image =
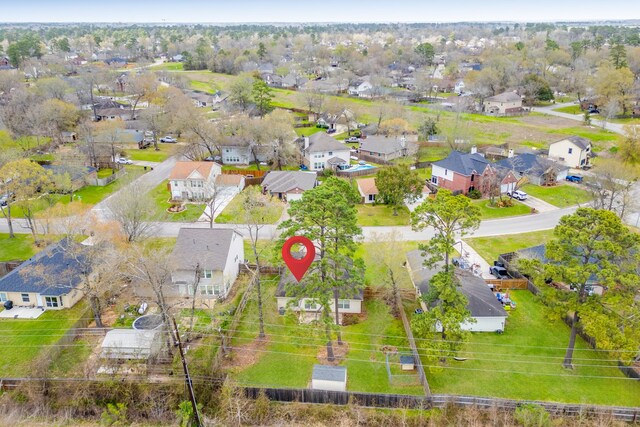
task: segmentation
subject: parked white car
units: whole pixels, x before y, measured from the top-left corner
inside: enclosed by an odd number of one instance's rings
[[[132,165],[133,163],[131,160],[126,158],[121,157],[116,159],[116,163],[126,165]]]
[[[507,195],[517,200],[518,200],[522,201],[527,199],[528,195],[524,192],[519,190],[517,190],[513,192],[508,192]]]

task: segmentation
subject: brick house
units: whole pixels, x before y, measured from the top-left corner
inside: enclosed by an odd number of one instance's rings
[[[487,196],[494,184],[499,185],[500,193],[505,193],[514,189],[517,179],[512,171],[496,167],[489,162],[484,156],[476,152],[474,147],[471,153],[462,153],[458,151],[452,151],[447,158],[443,159],[432,164],[432,174],[431,183],[441,188],[449,189],[455,194],[468,194],[468,192],[475,189]]]
[[[522,105],[522,100],[521,96],[514,92],[505,92],[486,99],[483,104],[483,111],[489,114],[502,115],[520,114],[523,110]]]

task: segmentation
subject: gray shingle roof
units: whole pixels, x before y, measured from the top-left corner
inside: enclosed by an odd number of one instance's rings
[[[481,175],[489,163],[489,161],[481,155],[477,153],[474,154],[462,153],[458,151],[452,151],[446,158],[433,163],[435,165],[455,172],[465,176],[470,176],[474,173]]]
[[[344,144],[339,142],[334,138],[324,132],[317,132],[309,137],[309,145],[308,152],[312,153],[316,152],[335,151],[349,151],[350,147]]]
[[[551,168],[562,169],[569,169],[565,166],[563,166],[549,159],[530,153],[523,153],[513,157],[500,160],[497,164],[498,166],[510,169],[523,174],[538,176],[543,174]]]
[[[27,292],[38,293],[45,296],[59,296],[67,294],[81,283],[84,266],[83,258],[75,253],[71,256],[68,245],[78,245],[65,239],[55,244],[49,246],[0,279],[0,292]]]
[[[342,382],[346,382],[347,376],[347,368],[343,366],[332,366],[320,365],[316,364],[313,366],[312,379],[317,380],[331,381]]]
[[[180,270],[190,270],[194,269],[198,263],[203,270],[221,271],[224,269],[233,237],[237,238],[241,238],[239,234],[233,230],[227,229],[211,229],[189,228],[181,228],[179,232],[175,246],[172,253],[173,267]]]
[[[522,100],[521,96],[516,93],[511,91],[507,91],[497,95],[487,98],[486,101],[495,102],[509,102],[520,101]]]
[[[301,287],[305,286],[304,279],[300,285],[298,283],[288,269],[286,269],[284,274],[281,275],[275,294],[276,297],[282,297],[293,296],[291,290],[287,288],[291,286],[297,286]],[[344,299],[353,299],[362,301],[364,298],[364,293],[362,288],[355,290],[347,285],[347,281],[349,277],[345,272],[342,278],[344,282],[339,292],[339,298]],[[312,264],[310,271],[319,259],[319,255],[316,253],[316,258]],[[304,298],[306,297],[297,293],[296,297]]]
[[[360,148],[367,151],[378,153],[386,154],[390,154],[398,152],[402,152],[403,148],[402,142],[395,138],[391,138],[383,136],[369,136],[364,140],[362,142]]]
[[[563,140],[557,141],[556,142],[560,142],[566,140],[570,141],[582,150],[586,150],[591,144],[591,141],[585,138],[578,136],[572,136],[568,138],[564,138]]]
[[[316,172],[294,171],[270,171],[265,177],[262,183],[262,186],[272,193],[284,193],[298,188],[304,191],[312,189],[315,187],[317,176]]]
[[[474,275],[469,271],[456,268],[454,271],[455,276],[459,282],[460,290],[468,299],[468,303],[467,308],[473,317],[506,317],[506,312],[486,283],[483,279]],[[430,280],[443,268],[443,263],[438,263],[432,269],[423,265],[424,258],[421,250],[416,250],[407,253],[406,255],[411,271],[411,277],[415,286],[419,288],[422,295],[428,293]]]

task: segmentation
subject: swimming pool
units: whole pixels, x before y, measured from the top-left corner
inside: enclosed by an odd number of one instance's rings
[[[376,167],[368,164],[365,165],[354,165],[351,167],[347,169],[342,170],[342,172],[347,172],[347,173],[359,171],[364,170],[373,169]]]

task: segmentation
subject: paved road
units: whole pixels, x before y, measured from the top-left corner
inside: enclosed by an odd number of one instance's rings
[[[555,111],[553,109],[577,105],[573,102],[568,103],[556,104],[544,107],[534,107],[532,111],[568,119],[580,122],[584,122],[584,115],[577,115]],[[602,120],[591,118],[591,123],[593,127],[598,127],[606,129],[606,130],[620,134],[624,134],[623,124],[606,122],[606,125]]]

